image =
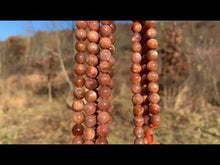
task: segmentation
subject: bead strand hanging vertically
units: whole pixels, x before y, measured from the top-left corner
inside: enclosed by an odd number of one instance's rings
[[[141,55],[142,51],[142,47],[141,42],[142,38],[141,34],[142,28],[140,21],[133,21],[132,28],[131,28],[133,32],[132,39],[132,49],[133,53],[131,58],[132,64],[131,68],[132,72],[131,80],[132,84],[132,85],[131,89],[133,93],[132,100],[134,107],[133,106],[134,122],[135,127],[134,130],[134,134],[136,137],[136,139],[134,141],[135,144],[144,144],[143,135],[144,137],[144,131],[143,127],[144,121],[143,115],[144,111],[144,107],[142,106],[143,100],[141,84],[141,77],[140,73],[142,68],[141,67],[142,56]]]
[[[87,102],[84,109],[86,115],[85,120],[85,128],[83,132],[83,136],[85,140],[85,144],[93,144],[95,143],[96,127],[97,122],[96,118],[97,102],[98,97],[97,93],[97,89],[98,85],[97,78],[99,72],[97,68],[98,63],[99,63],[97,55],[99,52],[99,47],[98,43],[99,39],[99,32],[98,34],[99,26],[99,21],[89,21],[87,22],[89,30],[89,31],[87,35],[87,38],[89,42],[87,45],[87,51],[89,54],[86,59],[88,66],[86,70],[86,74],[87,78],[85,82],[85,86],[87,89],[85,96],[85,98]]]
[[[113,56],[111,56],[115,53],[115,49],[113,44],[115,43],[115,38],[114,34],[116,27],[113,21],[100,21],[102,25],[101,25],[99,30],[100,38],[99,44],[101,48],[101,50],[99,56],[100,64],[99,62],[98,68],[100,73],[98,78],[98,82],[100,86],[98,90],[99,99],[98,102],[98,108],[99,112],[97,116],[98,126],[96,131],[97,131],[98,138],[97,138],[95,143],[98,144],[108,144],[107,136],[109,133],[109,126],[112,120],[111,113],[113,109],[113,107],[111,102],[113,98],[113,94],[112,92],[113,86],[113,82],[112,78],[114,73],[113,66],[115,64],[115,60]]]
[[[75,56],[75,61],[76,63],[74,67],[75,76],[73,80],[74,86],[75,86],[74,93],[74,100],[72,106],[72,107],[75,112],[73,118],[73,122],[74,120],[75,124],[72,129],[72,134],[75,136],[72,141],[73,144],[83,144],[84,142],[82,137],[84,128],[82,124],[83,124],[85,117],[83,112],[84,106],[84,100],[83,102],[85,91],[84,87],[85,83],[85,80],[83,76],[85,73],[86,69],[85,65],[86,59],[85,53],[86,49],[86,43],[85,41],[87,37],[86,29],[87,27],[87,22],[85,21],[76,21],[77,30],[75,34],[77,40],[78,40],[75,45],[75,47],[78,53]]]

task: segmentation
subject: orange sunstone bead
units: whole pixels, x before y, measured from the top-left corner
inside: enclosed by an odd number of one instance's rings
[[[141,41],[141,37],[140,33],[134,33],[132,36],[131,40],[133,41],[131,42],[140,42]]]
[[[97,93],[95,91],[91,90],[90,90],[86,92],[85,97],[86,101],[90,103],[91,102],[95,102],[97,98]]]
[[[155,115],[159,114],[159,113],[161,110],[159,105],[157,104],[151,104],[150,106],[149,104],[148,110],[151,114]]]
[[[108,123],[111,119],[111,117],[108,112],[103,111],[99,113],[97,117],[97,119],[100,124],[104,124]]]
[[[158,68],[158,63],[155,61],[149,61],[147,64],[147,69],[150,71],[156,71]]]
[[[95,136],[95,130],[92,128],[85,128],[83,132],[83,135],[85,139],[89,141],[90,140],[92,140]]]
[[[142,57],[140,53],[133,53],[131,59],[133,63],[139,64],[141,61]]]
[[[104,21],[99,21],[104,25],[110,25],[114,22],[113,21],[109,20],[102,20]]]
[[[84,107],[84,104],[82,100],[74,100],[72,106],[73,110],[78,111],[82,111]]]
[[[96,79],[93,79],[90,78],[86,79],[85,83],[85,87],[91,90],[97,89],[96,88],[98,85],[98,83]]]
[[[149,73],[148,71],[147,78],[148,81],[152,81],[153,82],[158,81],[158,77],[159,77],[157,72],[153,71],[150,71]]]
[[[134,144],[144,144],[144,139],[142,138],[136,138],[134,142]]]
[[[83,122],[85,118],[83,113],[81,112],[76,112],[73,117],[73,121],[78,124],[82,123]]]
[[[157,104],[160,100],[160,96],[156,93],[151,93],[148,97],[148,101],[153,104]]]
[[[100,46],[104,49],[106,49],[110,48],[111,44],[111,42],[110,38],[106,37],[102,37],[99,42]]]
[[[132,84],[132,85],[131,89],[134,94],[141,93],[141,91],[142,89],[140,84]]]
[[[138,33],[142,30],[142,26],[141,23],[137,22],[134,22],[132,26],[132,30],[134,33]]]
[[[157,126],[161,125],[161,117],[158,115],[153,115],[150,119],[150,121],[153,126]]]
[[[151,39],[155,38],[157,36],[157,32],[156,29],[152,28],[149,28],[146,32],[146,36]]]
[[[89,66],[88,68],[87,66],[86,73],[87,77],[91,78],[95,78],[98,74],[98,72],[97,68],[93,66]]]
[[[110,51],[111,50],[106,49],[102,49],[100,52],[100,56],[99,54],[100,60],[104,61],[108,61],[111,57],[112,55]]]
[[[90,128],[94,127],[95,126],[97,121],[96,120],[96,116],[94,115],[90,115],[86,117],[85,120],[85,125]]]
[[[134,120],[134,124],[138,127],[142,127],[144,123],[144,118],[141,116],[135,116],[133,122]]]
[[[89,41],[90,42],[94,42],[95,43],[99,41],[99,36],[98,32],[93,30],[94,31],[90,31],[87,36],[87,37]]]
[[[102,37],[109,37],[112,33],[111,27],[108,25],[102,25],[100,28],[99,32]]]
[[[75,87],[74,92],[73,94],[75,98],[80,99],[82,99],[84,97],[85,91],[83,88],[79,88]]]
[[[155,50],[149,50],[147,53],[147,59],[150,60],[156,60],[158,57],[158,52]]]
[[[107,125],[100,125],[96,128],[98,129],[96,130],[98,135],[102,137],[106,137],[109,133],[109,126]]]
[[[98,63],[98,57],[96,55],[92,54],[91,54],[87,56],[86,61],[88,65],[92,66],[96,66]]]
[[[116,42],[116,38],[114,34],[112,34],[109,36],[109,40],[110,39],[112,44],[114,44]]]
[[[82,64],[76,64],[74,68],[74,72],[78,75],[80,76],[84,74],[86,69],[86,67]]]
[[[74,76],[73,82],[76,87],[83,87],[85,83],[85,79],[81,76],[76,76],[75,78]]]
[[[136,105],[133,107],[133,111],[134,115],[139,116],[143,115],[144,111],[144,107],[141,105]]]
[[[144,129],[141,127],[135,127],[134,132],[133,132],[135,136],[140,138],[141,137],[144,135]]]
[[[98,91],[99,96],[102,98],[109,98],[107,97],[111,96],[112,92],[110,88],[105,86],[101,86]]]
[[[84,53],[80,52],[75,55],[75,59],[76,63],[81,64],[85,63],[86,61],[86,57]]]
[[[115,47],[112,43],[110,47],[109,48],[109,49],[112,55],[116,54],[115,53]]]
[[[93,115],[96,111],[96,104],[94,103],[88,103],[84,106],[84,110],[87,115]]]
[[[72,134],[75,136],[81,136],[83,133],[84,128],[83,127],[81,124],[76,124],[72,129]]]
[[[85,52],[86,50],[86,43],[83,41],[77,41],[76,45],[75,46],[76,50],[79,52]]]
[[[87,51],[91,54],[97,54],[99,52],[99,48],[98,44],[94,43],[89,43],[87,46]]]
[[[91,30],[98,31],[99,29],[99,21],[89,21],[88,24],[88,28]]]
[[[107,139],[103,137],[100,137],[96,139],[95,144],[100,144],[105,145],[103,144],[108,144],[108,143]]]
[[[72,141],[72,144],[83,144],[83,140],[81,136],[75,136]]]
[[[86,29],[87,27],[87,21],[76,21],[76,25],[78,29]]]
[[[158,43],[156,39],[149,39],[146,44],[149,49],[156,49],[158,47]]]
[[[87,35],[85,30],[83,29],[79,29],[75,32],[77,33],[75,34],[77,39],[80,40],[84,41],[86,39]]]
[[[111,81],[111,76],[110,78],[109,74],[104,73],[100,75],[99,74],[98,80],[99,84],[103,86],[104,86],[108,85]]]
[[[132,43],[132,51],[135,52],[141,52],[142,47],[140,43],[139,42],[136,42]]]
[[[131,79],[131,82],[135,84],[139,84],[141,81],[141,76],[139,74],[135,73],[133,73],[130,79]]]
[[[159,87],[158,83],[154,82],[150,82],[148,85],[148,92],[153,93],[155,93],[159,91]]]

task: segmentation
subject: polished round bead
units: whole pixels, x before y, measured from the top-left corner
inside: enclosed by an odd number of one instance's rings
[[[134,132],[133,132],[135,136],[140,138],[141,137],[144,135],[144,129],[141,127],[135,127]]]
[[[103,137],[100,137],[96,139],[95,144],[100,144],[105,145],[103,144],[108,144],[108,143],[107,139]]]
[[[75,59],[76,63],[80,64],[84,64],[86,61],[86,57],[84,53],[80,52],[75,55]]]
[[[88,23],[88,27],[90,30],[97,31],[99,30],[99,21],[89,21]]]
[[[134,144],[144,144],[144,142],[143,138],[136,138],[134,142]]]
[[[150,60],[156,60],[158,57],[158,52],[155,50],[149,50],[147,53],[147,59]]]
[[[112,92],[110,88],[105,86],[101,86],[98,91],[99,96],[102,98],[109,98],[107,97],[111,96]]]
[[[141,52],[142,48],[141,44],[139,42],[136,42],[132,43],[132,51],[135,52]]]
[[[108,60],[111,66],[114,66],[115,64],[115,59],[112,55],[109,60]]]
[[[144,107],[141,105],[135,105],[133,108],[133,114],[136,116],[140,116],[144,114]]]
[[[96,43],[99,41],[99,35],[97,31],[90,31],[87,36],[89,42],[93,42]]]
[[[102,137],[106,137],[109,133],[109,126],[107,125],[99,125],[96,130],[98,135]]]
[[[116,30],[116,26],[114,22],[112,22],[109,26],[111,27],[112,32],[113,34]]]
[[[100,56],[99,54],[100,60],[104,61],[108,61],[111,57],[112,55],[110,51],[111,50],[106,49],[102,49],[100,52]]]
[[[75,47],[78,52],[82,52],[86,51],[86,43],[83,41],[77,41]]]
[[[75,98],[80,99],[82,99],[84,97],[85,91],[83,88],[79,88],[75,87],[73,94]]]
[[[75,78],[74,76],[73,82],[76,87],[83,87],[85,83],[85,79],[81,76],[76,76]]]
[[[150,106],[149,104],[148,110],[151,114],[155,115],[159,114],[159,113],[161,110],[160,106],[157,104],[151,104]]]
[[[134,124],[138,127],[142,127],[144,123],[144,118],[141,116],[135,116],[134,119]]]
[[[133,63],[139,64],[141,61],[142,57],[140,53],[133,53],[131,59]]]
[[[85,140],[92,140],[95,136],[95,130],[92,128],[85,128],[83,132],[83,137],[84,135]]]
[[[153,82],[158,81],[158,77],[159,77],[157,72],[153,71],[149,71],[151,72],[148,72],[147,76],[147,80]]]
[[[104,86],[108,85],[111,81],[111,76],[110,78],[109,74],[104,73],[100,75],[99,74],[98,80],[99,84],[103,86]]]
[[[92,90],[88,90],[85,95],[85,97],[86,101],[90,103],[91,102],[95,102],[97,98],[97,93],[96,92]]]
[[[99,32],[102,37],[109,37],[111,35],[112,31],[110,26],[108,25],[102,25],[100,28]]]
[[[79,124],[83,122],[84,122],[84,120],[85,118],[83,113],[81,112],[76,112],[73,117],[73,121],[77,124]]]
[[[72,141],[72,144],[83,144],[83,140],[81,136],[75,136]]]
[[[100,72],[107,73],[110,71],[111,67],[112,66],[110,62],[104,61],[100,62],[100,63],[98,67]]]
[[[87,140],[83,143],[89,145],[93,144],[95,143],[91,140]]]
[[[86,67],[82,64],[76,64],[74,68],[74,72],[79,76],[83,75],[85,73]]]
[[[131,40],[133,41],[131,42],[140,42],[141,40],[141,34],[139,33],[134,33],[132,36]]]
[[[72,106],[73,110],[78,111],[82,111],[84,107],[84,104],[82,100],[74,100]]]
[[[87,21],[76,21],[76,25],[78,29],[86,29],[87,27]]]
[[[104,49],[106,49],[110,48],[111,44],[111,40],[107,37],[102,37],[99,42],[100,46]]]
[[[137,73],[139,73],[140,72],[142,68],[140,64],[139,64],[133,63],[135,64],[132,64],[131,68],[132,72]]]
[[[161,125],[161,117],[158,115],[153,115],[150,119],[150,123],[154,126],[158,126]]]
[[[108,111],[111,106],[111,102],[104,99],[101,100],[100,99],[97,105],[99,109],[99,110],[104,111]]]
[[[134,94],[136,95],[133,95],[132,100],[133,104],[138,105],[142,104],[143,100],[144,102],[142,95],[138,94]]]
[[[81,124],[75,124],[77,125],[73,126],[72,130],[72,134],[75,136],[81,136],[83,133],[84,128],[83,127]]]
[[[153,104],[157,104],[160,100],[160,96],[156,93],[151,93],[148,97],[148,101]]]
[[[134,94],[142,93],[141,92],[141,85],[139,84],[132,84],[132,85],[131,89]]]
[[[156,71],[158,68],[158,63],[155,61],[149,61],[147,64],[147,69],[150,71]]]
[[[156,49],[158,46],[158,44],[157,40],[153,39],[149,39],[146,44],[149,49]]]
[[[144,24],[146,28],[155,28],[156,26],[156,21],[145,21]]]
[[[98,57],[96,55],[92,54],[91,54],[87,56],[86,61],[89,66],[96,66],[98,63]]]
[[[137,22],[134,22],[132,25],[132,30],[134,33],[138,33],[142,30],[142,26],[141,23]]]
[[[110,39],[112,44],[114,44],[116,42],[116,38],[114,34],[112,34],[109,36],[109,40]]]
[[[157,93],[159,91],[159,87],[158,83],[154,82],[150,82],[148,85],[148,92],[153,93]]]
[[[87,115],[93,115],[96,111],[96,104],[94,103],[88,103],[84,106],[84,110]]]
[[[76,32],[76,37],[78,40],[82,40],[83,41],[86,39],[87,35],[85,30],[83,29],[78,29]]]
[[[130,79],[132,83],[137,84],[139,84],[141,81],[141,76],[139,74],[135,73],[133,73]]]
[[[85,125],[90,128],[94,127],[96,124],[96,116],[94,115],[90,115],[86,117],[85,120]]]
[[[155,38],[157,36],[157,32],[156,29],[152,28],[149,28],[146,32],[146,36],[151,39]]]
[[[114,22],[113,21],[107,20],[102,20],[104,21],[99,21],[104,25],[110,25]]]
[[[101,112],[97,115],[97,119],[100,124],[104,124],[108,123],[111,119],[111,117],[108,112],[103,111]]]
[[[87,46],[87,50],[90,54],[94,54],[94,55],[98,53],[99,51],[99,46],[95,43],[89,43]]]
[[[98,74],[98,72],[97,68],[93,66],[89,66],[88,68],[87,66],[86,73],[87,77],[91,78],[95,78]]]
[[[96,88],[98,85],[98,83],[96,79],[93,79],[90,78],[86,79],[85,83],[85,87],[91,90],[97,89]]]
[[[110,47],[109,48],[109,49],[112,55],[116,54],[115,53],[115,47],[112,43]]]
[[[111,89],[115,88],[114,87],[114,83],[112,79],[111,80],[106,86],[110,88]]]

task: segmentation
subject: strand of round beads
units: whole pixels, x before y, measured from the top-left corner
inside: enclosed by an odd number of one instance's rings
[[[107,136],[109,133],[109,126],[112,122],[112,118],[110,114],[113,110],[113,106],[111,102],[113,98],[113,94],[112,92],[113,86],[113,82],[112,78],[114,74],[114,71],[112,67],[113,67],[115,63],[115,59],[112,55],[115,53],[115,49],[113,44],[115,43],[115,38],[114,33],[116,29],[116,27],[113,21],[100,21],[102,25],[101,25],[99,30],[100,38],[99,44],[101,48],[100,55],[99,53],[99,58],[100,64],[99,62],[98,68],[100,73],[98,78],[98,82],[100,86],[98,90],[99,99],[98,104],[98,108],[99,112],[97,116],[97,120],[99,124],[96,130],[97,135],[98,137],[95,142],[95,144],[108,144]]]
[[[75,124],[72,129],[72,134],[75,136],[72,141],[73,144],[83,144],[83,142],[84,142],[82,137],[84,129],[83,124],[85,117],[83,112],[84,106],[84,101],[83,101],[85,93],[85,89],[83,88],[85,83],[85,80],[83,76],[85,74],[86,70],[85,64],[86,60],[86,57],[84,53],[86,50],[86,43],[85,41],[87,37],[86,29],[87,27],[87,22],[85,21],[76,21],[77,30],[75,34],[76,39],[78,40],[75,45],[75,47],[78,53],[75,56],[75,61],[76,63],[74,67],[75,76],[73,80],[74,86],[75,86],[74,93],[74,100],[72,106],[72,107],[75,112],[73,118],[73,122],[74,120]]]
[[[99,26],[99,21],[89,21],[87,22],[89,30],[89,31],[87,35],[87,38],[89,42],[87,45],[87,52],[90,54],[86,57],[86,61],[88,65],[88,66],[86,70],[86,74],[87,78],[85,82],[85,86],[87,90],[85,94],[86,106],[85,104],[84,110],[86,114],[85,120],[84,125],[85,123],[85,128],[83,132],[83,136],[85,140],[85,144],[93,144],[95,143],[96,127],[97,122],[96,120],[97,100],[98,99],[97,90],[98,84],[97,77],[99,73],[97,66],[99,62],[97,55],[99,52],[99,44],[98,46],[99,38],[99,32],[98,34]]]
[[[146,53],[143,58],[146,59],[146,67],[147,73],[146,71],[147,86],[146,84],[148,96],[146,99],[147,108],[144,115],[145,122],[144,123],[144,127],[145,133],[146,135],[144,140],[145,144],[150,144],[154,143],[152,137],[153,139],[153,135],[152,134],[149,138],[149,133],[154,129],[158,127],[161,123],[161,119],[159,115],[158,114],[160,111],[160,107],[158,104],[160,100],[160,96],[156,93],[159,91],[159,84],[157,83],[158,79],[158,75],[157,71],[158,67],[158,64],[156,60],[158,57],[158,53],[156,50],[158,46],[158,43],[156,39],[157,32],[155,28],[156,26],[156,21],[144,21],[143,23],[146,30],[144,33],[145,33],[146,39],[145,45],[146,51]]]
[[[141,68],[142,55],[141,57],[142,50],[142,46],[141,42],[142,38],[141,33],[142,29],[142,25],[140,21],[133,21],[132,27],[131,29],[133,32],[132,39],[132,49],[133,53],[131,58],[132,64],[131,68],[132,72],[131,80],[132,84],[131,90],[133,93],[132,101],[134,106],[133,108],[134,120],[133,119],[135,126],[134,130],[134,134],[136,137],[135,141],[134,139],[134,144],[144,144],[144,138],[143,140],[144,132],[143,126],[144,122],[143,114],[144,112],[144,108],[142,104],[144,100],[143,96],[142,95],[141,76],[140,71],[141,73],[142,67]]]

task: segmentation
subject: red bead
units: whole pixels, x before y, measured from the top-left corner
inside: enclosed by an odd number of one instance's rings
[[[147,64],[147,69],[150,71],[156,71],[158,68],[158,63],[155,61],[149,61]]]
[[[86,67],[82,64],[76,64],[74,68],[74,72],[78,75],[80,76],[84,74],[86,69]]]
[[[143,138],[136,138],[134,142],[134,144],[144,144],[144,142]]]
[[[113,34],[116,30],[116,26],[114,22],[112,22],[109,26],[111,27],[112,32]]]
[[[87,21],[76,21],[76,25],[78,29],[86,29],[87,27]]]
[[[132,98],[132,100],[133,104],[138,105],[142,104],[144,100],[143,99],[142,95],[138,94],[135,94]]]
[[[135,73],[133,74],[132,74],[131,78],[130,78],[132,83],[137,84],[139,84],[141,81],[141,76],[139,74]]]
[[[150,121],[153,126],[157,126],[161,125],[161,117],[158,115],[153,115],[150,119]]]
[[[146,32],[146,36],[151,39],[155,38],[157,36],[157,32],[156,29],[152,28],[149,28]]]
[[[135,116],[134,119],[134,124],[138,127],[142,127],[144,123],[144,118],[141,116]]]
[[[86,61],[86,57],[84,53],[80,52],[75,55],[75,59],[76,63],[81,64],[85,63]]]
[[[85,83],[85,79],[81,76],[76,76],[75,78],[74,76],[73,82],[76,87],[83,87]]]
[[[153,93],[155,93],[159,91],[159,87],[158,83],[154,82],[150,82],[148,85],[148,92]]]
[[[99,75],[98,80],[99,84],[103,86],[104,86],[108,85],[111,81],[111,76],[110,78],[109,74],[108,74],[102,73],[104,74]]]
[[[87,35],[85,30],[83,29],[78,29],[76,32],[76,37],[78,40],[82,40],[83,41],[86,39]]]
[[[98,114],[97,119],[100,124],[104,124],[108,123],[111,119],[111,116],[109,115],[110,114],[104,111],[103,111]]]
[[[133,41],[131,42],[140,42],[141,41],[141,37],[140,33],[134,33],[132,36],[131,40]]]
[[[112,67],[113,66],[115,65],[115,59],[112,55],[109,60],[108,60]]]
[[[94,103],[87,103],[84,107],[84,111],[85,111],[87,115],[93,115],[96,111],[96,104]]]
[[[98,53],[99,52],[99,48],[97,44],[95,43],[89,43],[87,46],[87,50],[90,54],[94,54],[94,55]]]
[[[90,43],[91,42],[97,43],[99,40],[99,35],[97,31],[90,31],[87,36],[87,37]]]
[[[72,141],[72,144],[83,144],[83,140],[81,136],[75,136]]]
[[[74,100],[72,106],[73,110],[78,111],[82,111],[84,107],[84,104],[82,100]]]
[[[151,114],[155,115],[159,114],[159,113],[161,110],[159,105],[157,104],[151,104],[150,106],[149,104],[148,110]]]
[[[84,114],[81,112],[76,112],[73,117],[73,121],[77,124],[79,124],[83,122],[84,120]]]
[[[111,67],[111,63],[106,61],[102,61],[102,63],[101,61],[98,67],[100,72],[104,73],[108,73],[110,71]]]
[[[147,80],[153,82],[158,81],[158,77],[159,77],[157,72],[153,71],[150,71],[147,75]]]
[[[99,96],[102,98],[108,98],[112,93],[110,88],[105,86],[101,86],[98,91]]]
[[[100,53],[100,60],[104,61],[108,61],[112,55],[111,54],[110,50],[106,49],[102,49]]]
[[[99,125],[96,130],[98,135],[102,137],[106,137],[109,133],[109,129],[108,125]]]
[[[98,63],[98,59],[96,55],[91,54],[87,56],[86,61],[89,66],[96,66]]]
[[[106,138],[100,137],[96,139],[95,144],[100,144],[105,145],[103,144],[108,144],[108,142]]]
[[[132,30],[134,33],[138,33],[142,30],[142,26],[141,23],[137,22],[134,22],[132,25]]]
[[[114,44],[116,42],[116,38],[114,34],[112,34],[109,36],[109,40],[110,39],[112,44]]]
[[[81,124],[76,124],[72,129],[72,134],[75,136],[81,136],[83,133],[84,128],[83,127]]]
[[[88,68],[87,66],[86,73],[87,77],[91,78],[95,78],[98,74],[98,72],[97,68],[93,66],[89,66]]]
[[[133,113],[135,116],[139,116],[143,115],[144,111],[144,107],[141,105],[135,105],[133,109]]]
[[[132,64],[131,68],[132,72],[137,73],[139,73],[140,72],[142,68],[140,64],[134,64],[136,63]]]
[[[131,89],[134,94],[142,93],[141,92],[141,85],[139,84],[132,84],[132,85]]]
[[[158,57],[158,52],[154,50],[149,50],[147,53],[147,59],[150,60],[156,60]]]
[[[77,41],[75,47],[78,52],[82,52],[86,51],[86,43],[83,41]]]
[[[100,46],[104,49],[106,49],[110,48],[111,44],[111,40],[107,37],[102,37],[99,42]]]
[[[112,55],[116,54],[115,53],[115,47],[112,43],[110,47],[109,48],[109,49]]]
[[[98,105],[97,105],[100,110],[103,111],[108,111],[111,106],[111,102],[106,100],[102,100],[104,99],[100,100],[99,99]]]
[[[134,132],[134,134],[135,136],[140,138],[141,137],[144,135],[144,129],[141,127],[135,127]]]
[[[95,102],[97,98],[97,95],[95,91],[91,90],[90,90],[86,92],[85,97],[86,101],[89,102]]]
[[[149,49],[156,49],[158,46],[158,44],[157,40],[153,39],[149,39],[146,44]]]
[[[74,92],[73,94],[75,98],[80,99],[82,99],[84,97],[85,91],[83,88],[79,88],[75,87]]]
[[[142,48],[141,44],[139,42],[136,42],[132,43],[132,51],[135,52],[141,52]]]
[[[87,88],[91,90],[97,89],[96,88],[98,85],[98,83],[96,79],[92,79],[88,78],[85,82],[86,89]]]
[[[103,25],[101,26],[99,31],[101,36],[104,37],[109,37],[111,35],[112,31],[110,26],[108,25]]]
[[[140,53],[133,53],[131,59],[133,63],[139,64],[140,63],[142,58]]]
[[[89,29],[91,30],[98,31],[99,29],[99,21],[89,21],[88,24]]]
[[[157,104],[160,100],[160,96],[156,93],[151,93],[148,97],[148,101],[153,104]]]
[[[94,115],[90,115],[86,117],[85,120],[85,125],[90,128],[94,127],[96,124],[96,116]]]
[[[95,132],[93,128],[85,128],[83,132],[83,135],[85,139],[89,141],[90,140],[92,140],[95,136]]]

